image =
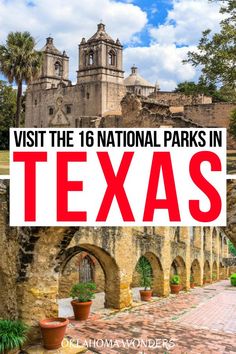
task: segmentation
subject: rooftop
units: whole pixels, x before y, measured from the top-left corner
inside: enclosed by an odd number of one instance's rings
[[[115,41],[106,33],[105,29],[105,25],[103,23],[99,23],[97,27],[97,32],[87,41],[88,43],[91,42],[99,40],[103,40],[108,42],[115,43]]]

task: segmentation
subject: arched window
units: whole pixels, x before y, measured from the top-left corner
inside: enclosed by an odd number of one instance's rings
[[[62,74],[62,67],[61,63],[57,61],[55,64],[55,75],[57,76],[61,76]]]
[[[49,115],[53,115],[54,113],[54,109],[51,107],[49,107]]]
[[[95,52],[91,51],[89,53],[88,63],[89,65],[93,65],[94,63],[94,53]]]
[[[108,64],[112,66],[115,66],[116,64],[116,55],[114,51],[112,49],[110,52],[109,50],[108,57]]]

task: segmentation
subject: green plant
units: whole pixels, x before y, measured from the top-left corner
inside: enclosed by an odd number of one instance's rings
[[[86,283],[77,283],[73,285],[70,292],[70,296],[74,299],[78,300],[80,302],[87,302],[92,300],[95,296],[96,284],[92,282],[88,282]]]
[[[136,269],[140,276],[140,283],[143,288],[144,286],[144,290],[146,290],[149,288],[151,288],[152,284],[153,277],[152,276],[152,270],[150,262],[144,257],[142,256],[139,260],[138,264]]]
[[[23,345],[27,338],[27,333],[29,328],[27,325],[20,321],[16,320],[0,320],[0,353],[8,353],[8,351],[15,349],[19,349]]]
[[[0,45],[0,70],[3,75],[8,79],[9,83],[15,83],[17,86],[17,98],[16,105],[15,126],[18,127],[20,126],[20,119],[22,111],[22,103],[23,85],[24,83],[28,84],[30,83],[39,76],[42,63],[43,56],[42,52],[35,50],[36,44],[35,39],[31,36],[29,32],[10,32],[7,37],[6,44],[4,45]]]
[[[179,275],[173,275],[170,282],[172,285],[179,285],[180,283],[180,279]]]
[[[216,280],[217,279],[217,275],[218,274],[214,273],[212,275],[212,280]]]
[[[232,286],[236,286],[236,273],[235,273],[230,276],[231,284]]]
[[[190,278],[190,283],[194,283],[194,277],[191,273]]]

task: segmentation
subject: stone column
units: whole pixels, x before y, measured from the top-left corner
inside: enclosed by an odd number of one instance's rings
[[[161,262],[163,270],[163,296],[168,296],[170,293],[170,277],[171,257],[171,228],[169,227],[158,227],[157,229],[156,227],[156,232],[163,237],[162,241],[161,258]]]
[[[18,264],[17,259],[18,251],[19,249],[17,241],[17,228],[9,228],[8,209],[9,205],[9,200],[8,189],[9,183],[8,181],[0,180],[0,251],[1,255],[0,260],[0,318],[9,319],[16,319],[18,315],[16,292],[17,264]]]

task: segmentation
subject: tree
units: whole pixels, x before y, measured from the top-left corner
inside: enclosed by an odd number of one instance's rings
[[[236,109],[232,111],[229,125],[229,131],[236,139]]]
[[[231,241],[228,241],[229,252],[234,256],[236,256],[236,249],[234,245],[233,245]]]
[[[212,96],[216,95],[217,89],[216,85],[211,83],[209,83],[202,77],[201,76],[198,83],[192,82],[187,82],[187,81],[178,84],[176,90],[175,88],[175,92],[179,92],[183,93],[187,95],[196,95],[203,94],[208,96]]]
[[[0,149],[2,150],[9,149],[9,128],[13,126],[14,122],[14,118],[16,113],[16,90],[14,90],[11,86],[7,85],[5,81],[0,81]]]
[[[224,20],[221,21],[221,28],[220,33],[212,34],[210,29],[205,30],[199,43],[196,52],[188,52],[188,59],[183,62],[191,63],[194,67],[201,66],[202,74],[205,79],[210,83],[219,84],[223,86],[226,86],[235,92],[236,86],[236,0],[227,0],[225,1],[221,1],[222,4],[220,12],[226,16]]]
[[[192,82],[188,82],[186,81],[178,84],[175,90],[175,92],[179,92],[184,94],[187,95],[191,95],[195,96],[203,94],[207,96],[211,96],[213,100],[213,102],[227,102],[236,103],[236,91],[234,90],[230,87],[226,85],[223,86],[219,88],[214,84],[209,82],[201,76],[198,82],[199,83]]]
[[[35,41],[29,32],[9,32],[5,45],[0,45],[0,70],[10,83],[16,82],[17,86],[17,103],[15,121],[15,126],[19,128],[20,121],[21,109],[22,91],[22,87],[24,83],[28,84],[34,79],[38,77],[40,68],[42,63],[42,53],[35,50]]]

